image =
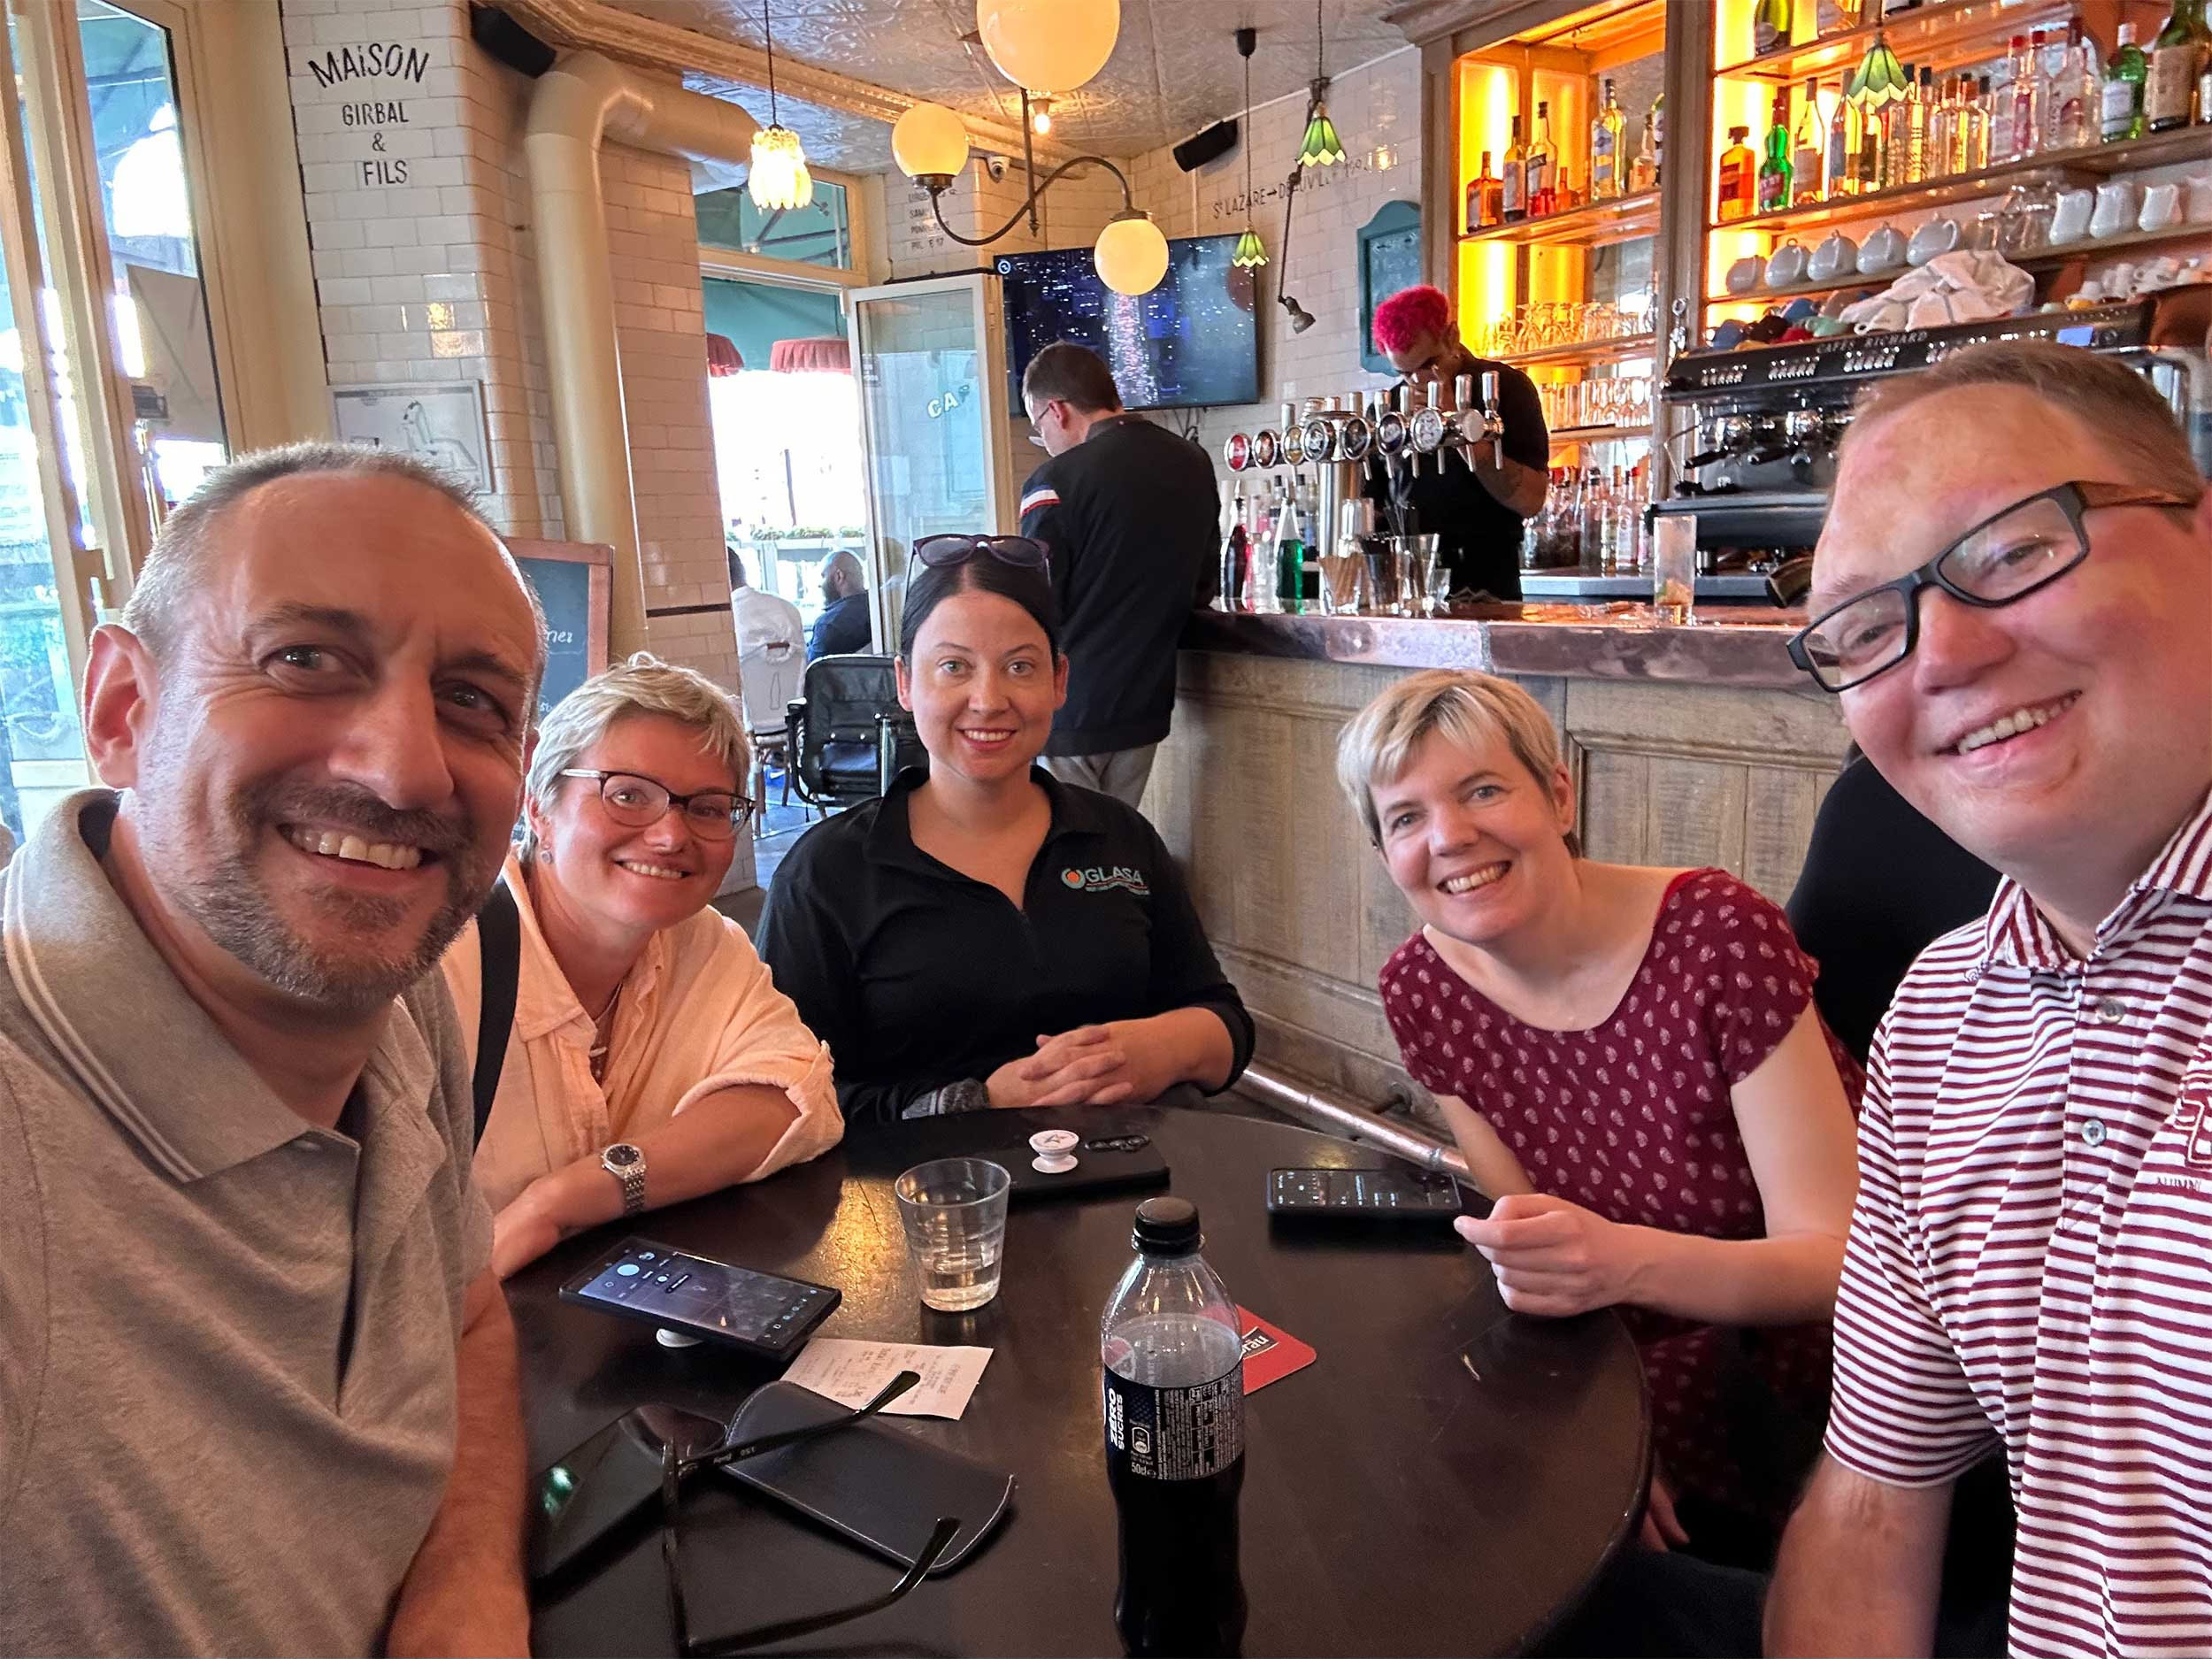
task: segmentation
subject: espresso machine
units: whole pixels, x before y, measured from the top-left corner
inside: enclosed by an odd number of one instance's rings
[[[1794,603],[1806,573],[1788,572],[1792,556],[1809,552],[1819,535],[1834,478],[1836,449],[1850,424],[1852,403],[1863,388],[1881,379],[1932,366],[1968,346],[2000,340],[2048,339],[2116,357],[2139,370],[2175,410],[2191,436],[2200,470],[2212,470],[2212,381],[2202,349],[2151,348],[2156,299],[1873,334],[1843,334],[1766,348],[1684,353],[1673,360],[1663,382],[1662,399],[1679,445],[1675,494],[1651,512],[1695,514],[1701,572],[1740,568],[1776,572],[1775,598]]]

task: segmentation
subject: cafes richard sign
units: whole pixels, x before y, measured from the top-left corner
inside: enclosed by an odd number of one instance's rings
[[[371,153],[357,162],[361,188],[396,188],[409,183],[409,157],[387,151],[387,127],[412,126],[405,95],[419,88],[432,63],[425,48],[397,42],[374,42],[361,44],[334,47],[307,59],[307,69],[319,90],[340,92],[342,125],[367,134]]]

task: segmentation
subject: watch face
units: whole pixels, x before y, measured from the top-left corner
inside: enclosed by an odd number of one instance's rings
[[[640,1148],[626,1143],[618,1143],[608,1148],[603,1156],[605,1164],[617,1168],[628,1168],[641,1163],[644,1157]]]

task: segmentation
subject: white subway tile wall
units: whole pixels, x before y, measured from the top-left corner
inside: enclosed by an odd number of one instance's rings
[[[485,389],[495,479],[487,508],[510,534],[564,536],[523,143],[531,81],[495,64],[470,43],[465,0],[285,0],[284,25],[328,375],[334,383],[480,380]],[[648,611],[714,604],[713,612],[649,620],[651,648],[735,689],[738,682],[705,384],[703,330],[690,176],[684,162],[606,144],[602,164]]]

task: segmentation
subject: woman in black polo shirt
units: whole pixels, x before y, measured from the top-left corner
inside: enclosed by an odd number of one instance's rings
[[[887,795],[813,827],[777,871],[757,941],[776,983],[831,1049],[841,1104],[854,1125],[974,1109],[1156,1101],[1181,1085],[1223,1090],[1250,1058],[1253,1023],[1213,956],[1174,862],[1142,815],[1108,796],[1060,784],[1035,764],[1065,693],[1067,672],[1042,545],[1025,539],[943,536],[923,540],[904,607],[896,671],[902,703],[912,711],[931,765],[902,772]]]

